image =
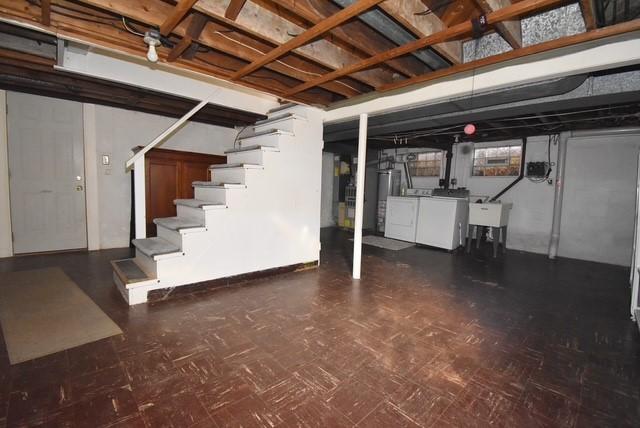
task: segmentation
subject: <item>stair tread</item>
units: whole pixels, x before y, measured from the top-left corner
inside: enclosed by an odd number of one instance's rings
[[[156,279],[156,277],[148,275],[135,261],[135,259],[132,258],[126,259],[111,261],[111,263],[116,273],[125,285],[135,283]]]
[[[192,183],[192,187],[196,187],[219,188],[224,189],[239,188],[246,188],[246,185],[239,183],[215,183],[212,181],[196,181]]]
[[[175,217],[157,218],[153,220],[154,223],[161,226],[171,230],[178,230],[196,228],[202,228],[205,226],[203,224],[195,220],[179,217]]]
[[[298,106],[298,104],[294,103],[285,103],[268,111],[267,114],[268,115],[283,111],[288,109],[291,108]]]
[[[245,163],[228,163],[226,164],[217,164],[211,165],[210,164],[209,169],[227,169],[236,168],[255,169],[259,169],[263,168],[263,166],[259,164]]]
[[[254,138],[271,135],[286,135],[291,136],[295,135],[292,132],[275,128],[271,128],[273,129],[267,129],[263,131],[261,131],[245,137],[241,137],[240,140],[248,140]]]
[[[232,149],[225,151],[225,154],[236,153],[258,150],[264,151],[279,152],[279,149],[276,147],[260,145],[250,145],[252,146],[248,146],[235,149]]]
[[[263,120],[257,121],[254,126],[261,126],[265,125],[269,123],[273,123],[289,119],[295,119],[308,120],[304,117],[296,113],[286,113],[286,112],[268,118]]]
[[[150,257],[181,252],[181,249],[174,244],[164,239],[157,237],[151,237],[153,238],[135,239],[132,242],[133,245],[144,254]]]
[[[225,207],[226,205],[222,203],[218,203],[205,201],[196,199],[176,199],[173,204],[177,205],[186,206],[194,208],[200,208],[204,209],[212,207]]]

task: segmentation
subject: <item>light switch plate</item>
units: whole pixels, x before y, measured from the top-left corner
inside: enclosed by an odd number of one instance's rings
[[[106,154],[103,154],[102,157],[102,165],[110,165],[110,156]]]

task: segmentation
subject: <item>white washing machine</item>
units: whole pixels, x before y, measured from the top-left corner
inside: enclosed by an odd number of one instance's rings
[[[419,203],[419,197],[428,195],[429,191],[425,189],[409,189],[406,196],[389,196],[387,199],[385,221],[385,237],[395,239],[411,242],[416,242],[416,231],[418,219]]]

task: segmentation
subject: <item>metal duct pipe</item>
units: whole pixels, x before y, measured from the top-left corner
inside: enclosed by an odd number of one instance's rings
[[[451,166],[453,154],[452,152],[454,147],[450,146],[446,151],[446,164],[445,168],[444,185],[444,189],[449,189],[450,185],[451,177]]]
[[[551,233],[549,245],[548,256],[551,259],[555,259],[558,252],[563,199],[565,167],[566,163],[567,145],[569,137],[573,135],[572,132],[561,132],[558,144],[558,152],[556,164],[556,169],[555,190],[552,223]]]
[[[603,136],[632,135],[640,135],[640,127],[625,127],[621,128],[610,128],[589,130],[571,131],[571,137],[584,137]]]
[[[521,158],[519,175],[513,181],[497,194],[490,199],[489,202],[495,202],[500,197],[514,186],[523,179],[525,175],[526,161],[527,141],[527,137],[523,137],[522,141]]]
[[[403,162],[403,166],[406,178],[407,188],[409,189],[413,189],[412,179],[408,163],[407,161]]]

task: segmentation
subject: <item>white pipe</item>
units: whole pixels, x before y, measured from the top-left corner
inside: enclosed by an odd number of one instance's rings
[[[161,142],[181,126],[194,115],[206,105],[208,104],[213,95],[212,94],[203,100],[163,132],[152,141],[139,151],[126,162],[126,169],[130,168],[138,159],[143,158],[145,154]]]
[[[353,268],[352,275],[354,279],[360,279],[361,273],[362,232],[364,204],[365,180],[366,162],[367,134],[368,114],[361,114],[359,119],[360,121],[358,147],[358,164],[356,180],[356,200],[355,213],[354,236],[353,263]]]
[[[549,245],[548,255],[550,259],[555,259],[558,252],[560,233],[564,185],[564,181],[567,147],[567,143],[571,132],[561,132],[558,145],[558,152],[556,164],[556,170],[555,189],[553,213],[551,233]]]

